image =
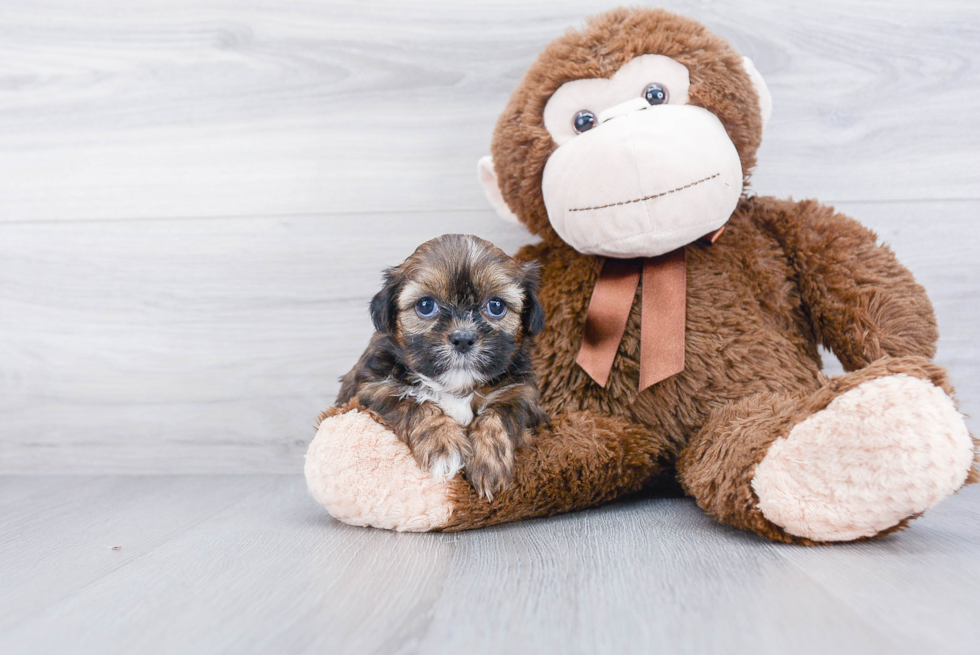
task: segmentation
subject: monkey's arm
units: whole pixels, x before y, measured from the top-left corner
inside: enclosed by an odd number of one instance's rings
[[[437,529],[455,531],[577,510],[598,505],[644,488],[664,471],[666,459],[658,444],[649,439],[649,429],[620,418],[587,412],[573,412],[554,416],[550,424],[539,429],[532,442],[517,452],[512,482],[497,495],[489,506],[470,485],[456,485],[451,489],[452,515]]]
[[[923,289],[887,246],[876,244],[876,234],[852,219],[814,201],[791,202],[767,198],[754,198],[749,201],[755,220],[781,243],[798,277],[797,283],[819,342],[833,351],[847,371],[857,370],[884,356],[916,355],[933,358],[938,336],[933,308]]]
[[[591,507],[640,490],[664,472],[666,459],[657,444],[650,441],[649,429],[617,417],[581,412],[555,416],[551,425],[540,428],[532,443],[517,451],[512,482],[489,502],[460,476],[442,484],[423,474],[406,446],[372,416],[351,405],[326,411],[306,459],[306,475],[312,494],[335,517],[351,524],[412,531],[461,530]]]

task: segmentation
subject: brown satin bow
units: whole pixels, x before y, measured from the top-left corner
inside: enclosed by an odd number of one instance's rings
[[[601,386],[606,387],[615,356],[623,336],[630,311],[641,277],[642,281],[639,391],[684,370],[686,303],[686,269],[685,246],[669,253],[651,258],[629,259],[606,259],[594,288],[587,314],[582,344],[576,362]],[[700,239],[713,244],[723,231],[724,226]]]

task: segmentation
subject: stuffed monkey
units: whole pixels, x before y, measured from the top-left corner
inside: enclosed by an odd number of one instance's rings
[[[777,541],[806,544],[877,537],[898,529],[976,477],[975,444],[955,406],[947,372],[932,361],[938,336],[932,307],[921,286],[869,229],[823,205],[749,195],[746,186],[772,105],[768,89],[753,64],[695,21],[656,9],[616,9],[553,41],[527,71],[496,125],[489,157],[479,163],[479,177],[500,215],[521,223],[541,239],[517,255],[541,265],[540,299],[547,313],[547,326],[538,339],[534,365],[552,424],[519,451],[513,483],[490,503],[478,497],[463,477],[440,483],[418,469],[407,448],[367,412],[350,405],[325,411],[305,465],[310,490],[334,517],[349,523],[401,530],[459,530],[585,508],[636,492],[677,484],[716,520]],[[847,374],[830,379],[821,372],[818,344],[837,355]]]

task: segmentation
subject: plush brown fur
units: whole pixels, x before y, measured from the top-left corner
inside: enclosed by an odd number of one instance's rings
[[[454,485],[454,511],[447,531],[456,531],[538,516],[544,516],[593,506],[642,489],[665,468],[665,462],[659,460],[658,445],[650,440],[646,429],[628,421],[591,412],[569,412],[558,416],[551,426],[541,429],[531,445],[519,450],[513,483],[489,504],[482,500],[470,485],[459,483]]]
[[[716,244],[687,246],[686,370],[638,393],[640,296],[636,298],[606,388],[599,387],[576,363],[588,304],[602,261],[573,251],[550,227],[541,194],[542,168],[556,147],[543,125],[542,110],[549,97],[564,82],[585,77],[609,77],[630,59],[643,54],[666,54],[685,64],[691,73],[690,102],[716,113],[739,151],[746,180],[754,164],[762,126],[757,97],[737,55],[724,41],[691,20],[658,10],[619,9],[590,20],[583,30],[570,32],[547,47],[525,75],[497,124],[491,150],[504,199],[525,225],[544,240],[522,250],[517,258],[541,264],[540,299],[550,319],[539,339],[534,359],[543,404],[556,420],[532,445],[519,450],[513,485],[488,506],[466,484],[457,484],[451,531],[581,508],[597,504],[677,476],[686,491],[716,519],[777,541],[812,543],[788,534],[764,518],[749,482],[772,441],[858,383],[898,372],[928,380],[952,394],[945,370],[931,362],[938,336],[933,310],[923,290],[887,247],[877,245],[875,234],[851,219],[813,201],[796,202],[744,196]],[[820,343],[834,352],[850,374],[830,381],[821,372]]]

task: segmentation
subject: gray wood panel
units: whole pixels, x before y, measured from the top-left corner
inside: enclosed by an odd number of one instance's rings
[[[365,306],[380,285],[380,269],[403,259],[419,242],[447,231],[474,232],[512,251],[532,238],[521,228],[504,223],[487,211],[338,215],[279,218],[8,224],[0,247],[0,472],[292,472],[299,469],[318,411],[331,403],[339,387],[337,378],[353,366],[372,330]],[[980,240],[974,228],[980,202],[900,203],[841,204],[837,207],[872,226],[926,286],[935,304],[942,334],[938,361],[950,367],[966,414],[980,411],[980,356],[975,344],[980,316],[980,264],[975,256]]]
[[[477,158],[486,153],[495,119],[523,71],[545,44],[584,17],[619,4],[619,0],[429,2],[333,2],[201,0],[163,3],[99,0],[92,2],[7,0],[0,9],[0,221],[290,215],[333,212],[480,209],[486,206],[473,175]],[[706,3],[695,0],[668,0],[662,5],[700,19],[754,59],[771,86],[776,108],[761,154],[755,185],[761,193],[820,197],[826,200],[980,198],[976,169],[980,168],[980,18],[972,1],[829,0],[817,3]]]
[[[457,534],[400,534],[346,526],[327,517],[308,495],[301,476],[193,477],[97,478],[83,482],[84,492],[67,499],[59,488],[25,502],[18,517],[0,513],[0,617],[0,651],[7,653],[412,653],[787,653],[973,653],[980,633],[975,616],[980,609],[980,489],[969,488],[915,521],[909,530],[876,542],[813,548],[776,545],[712,522],[688,499],[635,500],[574,514]]]
[[[120,0],[10,2],[0,10],[0,471],[115,472],[295,472],[319,411],[337,392],[336,378],[351,366],[371,331],[365,309],[383,266],[396,263],[426,238],[450,231],[475,232],[512,251],[531,237],[492,218],[474,178],[475,159],[485,153],[496,116],[525,68],[544,44],[585,16],[616,4],[612,0],[557,2],[226,2],[133,3]],[[978,336],[975,216],[980,212],[980,131],[974,119],[980,106],[980,22],[971,2],[942,2],[704,3],[684,0],[664,4],[702,20],[753,58],[770,83],[777,106],[760,155],[755,191],[832,201],[880,231],[927,286],[936,304],[942,332],[939,360],[951,367],[966,412],[976,414],[980,387]]]

